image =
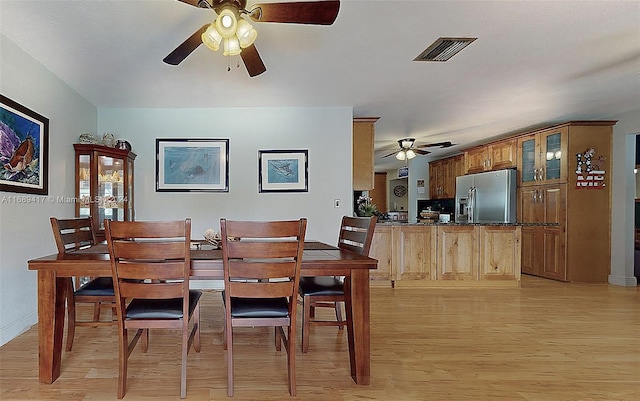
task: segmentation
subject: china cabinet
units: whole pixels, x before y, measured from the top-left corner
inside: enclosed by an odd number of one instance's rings
[[[104,240],[104,219],[120,221],[134,220],[134,161],[137,155],[130,151],[92,144],[74,144],[75,154],[75,167],[76,175],[75,184],[76,208],[75,213],[77,217],[92,216],[97,232],[98,241]]]

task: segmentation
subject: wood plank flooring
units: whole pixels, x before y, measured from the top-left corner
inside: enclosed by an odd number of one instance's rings
[[[287,390],[286,353],[274,351],[272,329],[259,328],[235,330],[235,400],[382,400],[386,401],[437,400],[628,401],[640,399],[640,291],[636,288],[626,288],[600,284],[567,284],[524,275],[521,289],[404,289],[372,288],[371,310],[372,368],[371,386],[354,385],[349,375],[346,334],[333,327],[313,327],[309,354],[297,353],[297,398],[290,397]],[[36,326],[0,348],[0,400],[19,400],[116,400],[117,374],[117,336],[114,328],[77,328],[73,352],[64,353],[61,377],[52,385],[39,384],[37,374],[37,330]],[[131,356],[126,401],[179,400],[179,369],[180,347],[177,333],[152,333],[149,353],[143,354],[138,347]],[[222,347],[222,314],[220,293],[209,291],[203,297],[202,352],[189,354],[187,400],[227,400],[225,352]]]

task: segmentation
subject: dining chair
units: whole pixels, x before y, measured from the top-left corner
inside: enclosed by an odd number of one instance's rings
[[[351,313],[345,313],[346,319],[342,319],[341,305],[346,303],[345,292],[345,286],[348,286],[348,282],[344,277],[326,276],[319,276],[315,277],[301,277],[299,282],[298,293],[302,299],[303,309],[302,334],[302,352],[307,353],[309,348],[310,326],[338,326],[340,330],[346,325],[351,325]],[[368,255],[371,245],[377,219],[376,216],[370,217],[355,217],[343,216],[339,232],[338,248],[351,251],[363,255]],[[320,320],[315,317],[315,310],[318,307],[334,308],[336,316],[336,320]]]
[[[307,222],[306,218],[286,221],[229,221],[223,218],[220,222],[225,286],[223,294],[225,313],[224,345],[227,352],[228,397],[232,397],[234,392],[233,327],[249,327],[260,326],[275,327],[275,350],[280,351],[283,343],[287,352],[289,391],[292,397],[296,395],[295,362],[296,317],[297,306],[296,295],[300,274],[301,263]],[[287,328],[286,336],[283,328]]]
[[[84,277],[69,277],[67,281],[67,332],[66,351],[72,350],[76,326],[89,326],[93,327],[115,325],[116,323],[115,296],[112,277],[88,277],[88,282],[83,282]],[[92,217],[60,219],[51,216],[50,220],[58,252],[62,254],[97,244]],[[82,303],[89,303],[93,305],[93,320],[78,320],[76,306]],[[112,310],[111,320],[107,321],[100,320],[101,309],[106,306]]]
[[[186,380],[187,356],[192,344],[196,352],[200,352],[200,305],[201,291],[189,290],[191,219],[175,221],[113,221],[105,220],[105,230],[111,262],[112,274],[116,296],[119,346],[119,362],[118,399],[124,398],[126,390],[128,359],[138,341],[142,336],[142,351],[147,352],[149,329],[175,329],[181,331],[182,339],[180,398],[186,398]],[[136,330],[134,337],[129,342],[129,330]]]

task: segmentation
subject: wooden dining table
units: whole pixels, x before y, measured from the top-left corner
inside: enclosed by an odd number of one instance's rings
[[[102,243],[86,249],[64,254],[54,254],[34,259],[28,261],[28,269],[38,271],[38,328],[39,382],[47,384],[51,384],[60,376],[67,278],[77,276],[111,276],[110,258],[107,249],[106,244]],[[347,326],[350,367],[351,375],[355,383],[365,385],[370,384],[370,306],[369,269],[377,269],[377,260],[316,241],[305,242],[301,271],[301,276],[345,276],[346,313],[352,316],[352,324]],[[224,280],[221,251],[198,246],[199,249],[191,249],[191,279]]]

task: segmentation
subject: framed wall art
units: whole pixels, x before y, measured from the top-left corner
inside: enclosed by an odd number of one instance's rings
[[[259,192],[308,192],[308,150],[259,150]]]
[[[228,162],[229,152],[229,139],[186,139],[182,138],[170,139],[156,138],[156,192],[179,192],[200,191],[229,192],[229,166]]]
[[[49,119],[0,94],[0,191],[24,193],[40,195],[48,195],[48,141]]]

